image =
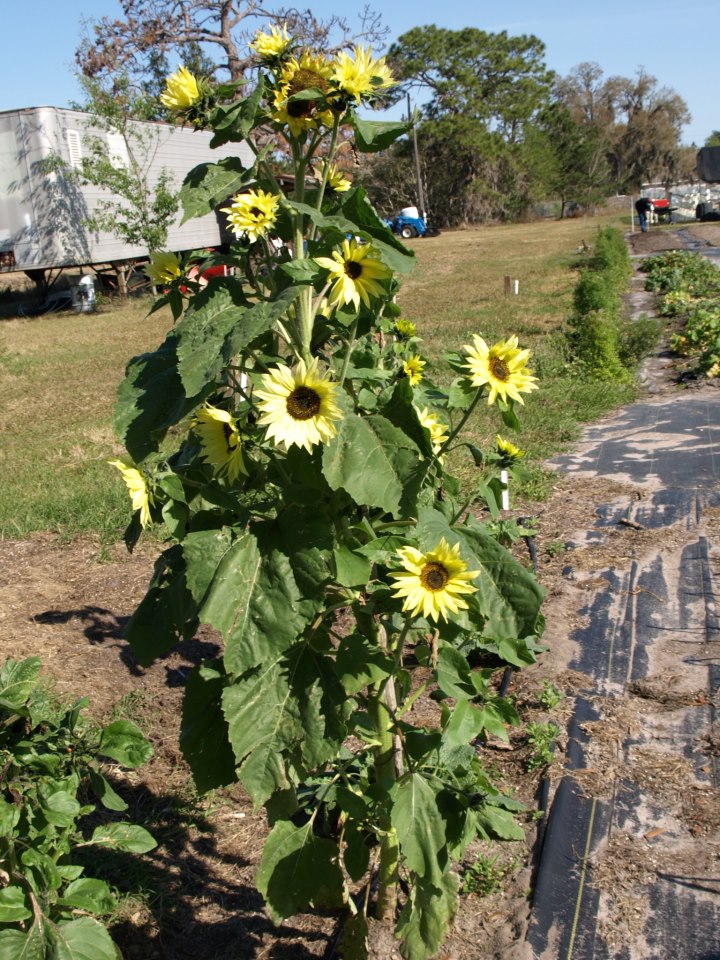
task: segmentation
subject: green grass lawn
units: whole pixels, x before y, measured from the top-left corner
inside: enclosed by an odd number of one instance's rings
[[[129,357],[157,347],[172,323],[166,310],[147,316],[149,302],[136,301],[126,306],[104,307],[95,314],[65,314],[0,321],[0,538],[23,538],[34,532],[55,532],[69,538],[85,533],[97,533],[104,543],[118,539],[129,518],[129,500],[120,476],[105,460],[124,452],[112,432],[112,407]],[[523,433],[512,441],[526,450],[534,464],[533,479],[521,493],[539,499],[547,487],[547,476],[539,464],[579,435],[580,425],[633,398],[633,387],[577,380],[568,365],[563,334],[576,278],[577,250],[584,240],[590,245],[599,226],[620,224],[619,218],[594,218],[459,230],[412,242],[418,258],[417,268],[403,286],[398,299],[405,316],[417,325],[424,355],[431,361],[433,377],[444,384],[453,377],[442,358],[444,350],[457,350],[477,332],[491,343],[515,333],[533,352],[531,366],[540,379],[540,390],[529,395],[521,414]],[[482,446],[504,429],[495,408],[479,410],[473,424],[474,440]],[[504,295],[504,276],[519,280],[519,295]]]

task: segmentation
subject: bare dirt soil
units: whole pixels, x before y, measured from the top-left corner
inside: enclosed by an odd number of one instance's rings
[[[123,627],[146,590],[156,551],[147,544],[129,556],[120,544],[108,553],[89,540],[66,544],[48,535],[25,541],[0,541],[0,565],[6,572],[0,587],[0,622],[6,655],[18,658],[37,654],[60,696],[71,698],[88,695],[94,716],[120,715],[137,721],[154,744],[155,756],[146,766],[131,774],[112,773],[130,808],[128,815],[152,831],[160,846],[131,871],[110,862],[98,865],[119,889],[134,889],[112,931],[127,960],[300,960],[336,956],[338,917],[309,912],[274,928],[252,883],[267,827],[263,813],[255,812],[240,790],[221,791],[209,798],[197,799],[178,748],[179,713],[185,679],[194,662],[217,651],[216,640],[209,631],[146,670],[138,665],[123,637]],[[549,592],[545,609],[550,650],[536,666],[513,678],[510,690],[525,720],[563,724],[571,712],[572,698],[588,681],[566,669],[573,655],[572,631],[578,624],[583,591],[592,588],[592,574],[583,583],[567,583],[563,544],[595,525],[597,504],[612,501],[620,492],[616,483],[561,479],[549,501],[536,505],[538,576]],[[527,960],[533,956],[525,941],[538,819],[527,813],[527,842],[504,845],[497,864],[508,869],[500,889],[483,898],[471,893],[462,897],[454,928],[440,956],[445,960]],[[490,744],[485,752],[496,776],[533,810],[537,809],[542,774],[526,770],[529,749],[523,729],[511,733],[510,745]],[[683,245],[674,232],[663,229],[629,237],[631,251],[641,254]],[[543,679],[549,679],[566,696],[550,713],[537,700]],[[606,559],[622,555],[626,547],[621,534],[605,542]],[[690,226],[704,238],[720,244],[720,227]],[[560,777],[564,742],[560,735],[557,762],[550,770],[550,780]],[[391,944],[376,948],[375,958],[400,957]],[[621,859],[626,866],[632,858],[613,850],[606,869]],[[672,696],[672,679],[668,679],[655,696]],[[593,555],[593,569],[599,569],[600,556]],[[664,389],[674,389],[669,375]]]

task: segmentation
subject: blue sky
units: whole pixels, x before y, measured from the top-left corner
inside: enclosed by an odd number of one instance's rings
[[[414,26],[433,24],[450,29],[472,26],[489,32],[505,30],[512,34],[533,33],[545,43],[547,66],[563,76],[582,61],[597,61],[605,75],[633,76],[640,67],[684,98],[693,120],[683,131],[683,142],[701,145],[714,129],[720,129],[718,98],[720,71],[716,48],[720,34],[720,3],[716,0],[614,0],[538,2],[534,0],[506,0],[501,4],[482,4],[469,0],[453,0],[448,5],[428,0],[396,0],[388,5],[370,1],[375,10],[384,7],[383,20],[390,29],[390,41]],[[26,0],[26,4],[4,0],[2,15],[2,40],[0,44],[0,110],[42,105],[65,106],[80,95],[74,76],[74,52],[80,40],[84,19],[119,15],[120,5],[114,0]],[[320,18],[338,7],[330,0],[307,0]],[[351,23],[364,1],[359,0],[355,8],[346,3],[342,6]]]

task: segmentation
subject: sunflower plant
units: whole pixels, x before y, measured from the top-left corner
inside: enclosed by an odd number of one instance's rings
[[[395,238],[342,166],[349,141],[357,151],[379,151],[407,132],[406,125],[363,120],[356,109],[379,98],[393,82],[386,63],[361,47],[333,58],[297,47],[283,25],[255,38],[259,82],[244,98],[234,85],[196,89],[185,74],[169,80],[167,100],[182,118],[214,130],[213,144],[248,141],[257,156],[251,169],[230,158],[192,170],[180,191],[186,218],[222,209],[236,240],[206,262],[229,268],[202,287],[195,281],[199,257],[159,258],[156,268],[168,285],[153,309],[169,304],[176,323],[158,350],[131,359],[119,395],[115,423],[128,455],[117,462],[137,510],[125,536],[130,548],[150,522],[167,538],[146,595],[126,631],[139,662],[148,664],[207,623],[223,637],[222,654],[199,664],[187,680],[180,743],[201,792],[239,781],[271,823],[256,881],[275,921],[312,906],[346,913],[345,950],[359,957],[376,922],[393,924],[404,957],[421,960],[439,950],[455,911],[458,882],[454,865],[474,838],[520,839],[524,834],[514,817],[520,806],[493,783],[482,763],[480,747],[488,734],[506,739],[517,714],[492,683],[497,665],[531,663],[539,650],[541,590],[533,577],[498,541],[474,505],[479,491],[464,491],[446,467],[450,450],[464,450],[480,464],[483,456],[461,436],[479,402],[492,404],[507,427],[518,427],[516,409],[537,385],[516,337],[489,346],[480,336],[449,359],[459,374],[448,391],[434,383],[416,326],[395,305],[401,279],[412,269],[415,255]],[[279,142],[293,163],[292,177],[279,176],[273,164]],[[417,713],[418,697],[428,692],[428,708]]]

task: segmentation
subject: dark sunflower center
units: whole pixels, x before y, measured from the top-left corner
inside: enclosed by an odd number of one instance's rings
[[[257,207],[253,207],[249,210],[249,214],[254,217],[259,218],[263,216],[263,211]]]
[[[231,425],[227,423],[223,423],[223,432],[227,450],[228,453],[232,453],[237,445],[237,438]]]
[[[286,407],[288,413],[293,419],[302,421],[310,419],[319,413],[321,405],[321,401],[319,396],[315,391],[308,387],[304,386],[298,386],[287,396]]]
[[[346,261],[344,269],[347,276],[352,280],[356,280],[362,275],[362,265],[356,261]]]
[[[489,362],[489,368],[491,373],[496,380],[505,381],[509,379],[510,373],[509,367],[505,361],[496,357],[492,357]]]
[[[444,566],[438,562],[432,561],[424,565],[421,571],[420,578],[421,583],[425,589],[435,592],[442,590],[447,584],[450,578],[448,572]]]
[[[288,85],[288,93],[290,97],[308,89],[316,89],[326,93],[328,87],[327,81],[313,70],[301,69],[293,76]],[[288,115],[296,119],[309,118],[316,112],[317,102],[313,100],[299,100],[288,103],[287,108]]]

